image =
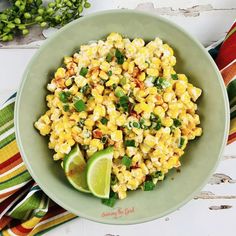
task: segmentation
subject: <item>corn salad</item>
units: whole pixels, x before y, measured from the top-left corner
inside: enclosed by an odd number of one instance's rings
[[[111,33],[105,41],[101,40],[87,45],[81,45],[80,51],[72,56],[64,56],[64,66],[57,69],[53,78],[46,88],[51,92],[46,97],[48,111],[35,122],[35,126],[43,136],[48,135],[49,139],[48,147],[54,150],[53,160],[63,160],[64,156],[70,152],[72,147],[78,142],[87,160],[96,152],[110,146],[114,146],[114,154],[111,181],[111,189],[123,200],[126,196],[128,190],[134,190],[141,188],[146,191],[152,190],[158,181],[163,179],[168,170],[181,166],[180,158],[184,153],[188,141],[202,134],[196,102],[203,91],[190,83],[185,74],[177,74],[174,68],[176,61],[173,49],[158,37],[147,43],[141,38],[130,39],[122,37],[119,33]]]

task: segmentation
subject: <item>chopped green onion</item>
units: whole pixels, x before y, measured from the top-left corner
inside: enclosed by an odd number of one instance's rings
[[[185,140],[185,138],[181,137],[180,140],[179,144],[179,148],[182,148],[184,144]]]
[[[80,118],[79,123],[78,121],[78,126],[81,128],[83,128],[85,121],[85,119]]]
[[[113,57],[109,52],[106,57],[106,61],[110,63],[112,61],[112,57]]]
[[[168,82],[165,78],[161,77],[160,77],[157,79],[156,80],[154,83],[154,87],[155,86],[159,89],[164,89],[170,86],[171,85],[170,82]]]
[[[112,75],[112,71],[110,69],[107,73],[108,76],[111,76]]]
[[[156,115],[153,113],[151,113],[150,117],[150,121],[152,121],[151,128],[157,130],[159,130],[161,127],[162,126],[160,117]]]
[[[112,87],[113,90],[115,90],[117,86],[117,84],[113,84]]]
[[[59,97],[60,101],[64,102],[64,103],[68,102],[68,99],[71,94],[69,91],[65,92],[63,91],[59,93]]]
[[[142,117],[140,120],[140,126],[144,125],[145,121]]]
[[[124,90],[120,87],[118,87],[120,86],[116,87],[115,91],[115,95],[118,97],[123,97],[125,94]]]
[[[146,86],[147,87],[153,87],[154,84],[156,79],[158,78],[152,76],[148,76],[145,80],[144,83]]]
[[[112,191],[111,190],[109,199],[103,199],[101,200],[103,204],[109,206],[109,207],[113,207],[114,206],[116,201],[117,201],[118,197],[117,193],[115,193]]]
[[[120,49],[116,49],[115,54],[115,55],[117,59],[117,63],[119,64],[123,64],[124,62],[124,55],[118,50]]]
[[[173,125],[171,126],[170,127],[170,133],[173,133],[174,132],[176,127]]]
[[[131,121],[130,120],[127,126],[128,129],[132,129],[133,125],[133,122]]]
[[[84,67],[82,67],[80,71],[80,75],[85,77],[88,72],[88,68]]]
[[[101,120],[100,120],[103,125],[106,125],[108,123],[108,119],[104,117],[102,117]]]
[[[120,80],[120,83],[122,86],[126,84],[127,83],[127,79],[124,77],[123,76]]]
[[[125,140],[125,146],[128,147],[135,147],[135,140]]]
[[[152,181],[145,181],[143,187],[145,192],[146,191],[150,191],[154,189],[155,185]]]
[[[178,80],[178,75],[176,74],[171,74],[172,79],[174,80]]]
[[[181,121],[178,119],[173,119],[174,126],[177,127],[181,126]]]
[[[80,92],[84,94],[87,92],[90,87],[87,83],[86,85],[80,88],[79,92]]]
[[[84,151],[85,150],[89,149],[89,145],[81,145],[81,147]]]
[[[154,173],[152,173],[152,177],[154,178],[158,178],[163,175],[161,171],[157,171]]]
[[[147,130],[149,128],[144,124],[145,122],[146,121],[142,118],[143,119],[140,119],[139,125],[140,123],[140,128]]]
[[[158,121],[155,126],[154,129],[157,130],[161,129],[162,126],[161,121]]]
[[[159,116],[156,115],[152,112],[150,115],[150,121],[155,121],[155,122],[160,120]]]
[[[117,107],[115,108],[119,109],[120,108],[120,104],[118,103],[114,105]]]
[[[140,124],[137,122],[133,122],[133,127],[136,128],[140,128]]]
[[[132,162],[131,158],[130,158],[126,155],[124,155],[122,159],[122,164],[124,165],[128,168],[130,168]]]
[[[108,139],[107,136],[102,136],[101,141],[101,142],[105,144],[106,143]]]
[[[74,104],[75,107],[77,111],[82,112],[80,111],[85,111],[86,110],[86,106],[83,100],[79,99],[81,100],[76,101]]]
[[[120,105],[124,110],[124,111],[128,111],[129,99],[129,97],[127,96],[124,96],[120,97],[119,103]]]
[[[115,185],[118,181],[118,180],[115,174],[111,174],[111,185]]]
[[[64,106],[63,104],[63,109],[65,112],[69,111],[69,106],[70,105],[66,104]]]

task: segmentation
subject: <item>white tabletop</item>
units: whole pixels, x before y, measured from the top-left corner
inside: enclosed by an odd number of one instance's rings
[[[147,223],[137,225],[125,226],[106,225],[79,218],[58,227],[47,233],[48,236],[78,235],[83,236],[139,236],[148,235],[175,236],[223,236],[231,236],[236,235],[235,229],[236,209],[236,144],[232,144],[225,149],[224,156],[211,180],[195,198],[180,209],[173,213],[163,218]],[[180,25],[197,38],[206,46],[207,46],[223,37],[236,17],[236,0],[155,0],[151,1],[139,0],[90,0],[93,6],[84,13],[87,14],[92,12],[109,9],[126,8],[132,9],[136,8],[154,12],[167,18],[175,22]],[[52,34],[54,30],[47,30],[42,33],[36,28],[33,33],[24,40],[19,39],[6,45],[0,45],[0,104],[17,89],[21,80],[22,74],[27,64],[44,39]]]

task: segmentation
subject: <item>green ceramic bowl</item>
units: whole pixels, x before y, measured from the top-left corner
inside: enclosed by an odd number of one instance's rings
[[[201,44],[179,27],[163,18],[143,12],[128,10],[112,10],[89,15],[75,21],[64,27],[47,40],[34,56],[26,70],[17,97],[15,117],[17,141],[24,161],[34,179],[50,198],[66,209],[82,217],[95,221],[113,224],[129,224],[145,222],[161,217],[175,210],[193,198],[206,183],[208,179],[215,169],[225,146],[228,132],[229,118],[228,100],[221,76],[215,64]],[[185,155],[181,158],[182,162],[181,172],[171,171],[167,176],[166,180],[158,184],[154,191],[146,192],[140,190],[131,192],[125,200],[118,201],[114,209],[101,204],[101,200],[89,194],[85,194],[77,191],[67,182],[60,164],[53,161],[51,152],[47,146],[47,139],[43,137],[34,129],[33,124],[46,109],[45,97],[47,93],[46,86],[52,77],[52,72],[61,65],[62,59],[65,55],[70,55],[77,51],[79,46],[93,40],[102,39],[112,31],[118,32],[130,38],[140,37],[148,41],[158,36],[174,48],[177,58],[177,71],[188,75],[191,83],[203,89],[203,94],[198,102],[200,115],[204,134],[200,138],[193,141],[188,145]]]

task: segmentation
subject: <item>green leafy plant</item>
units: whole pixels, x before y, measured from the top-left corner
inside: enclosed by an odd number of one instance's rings
[[[84,8],[90,8],[90,3],[86,0],[55,0],[48,3],[44,4],[42,0],[9,0],[11,6],[0,13],[0,41],[11,41],[18,34],[28,35],[31,26],[36,24],[41,26],[42,28],[47,27],[57,27],[62,26],[70,22],[75,19],[80,18]]]

